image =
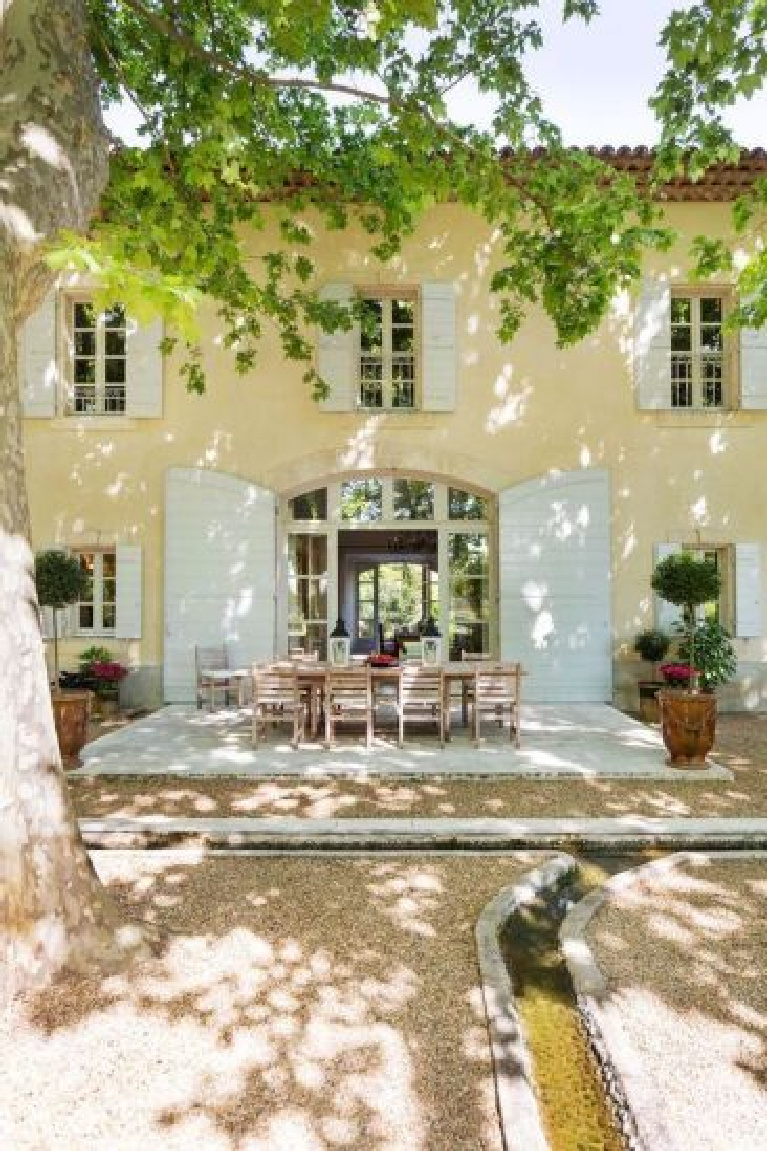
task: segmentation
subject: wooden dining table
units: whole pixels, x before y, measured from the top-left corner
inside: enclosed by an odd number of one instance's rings
[[[310,690],[310,728],[312,736],[317,736],[325,674],[330,665],[314,661],[291,660],[289,665],[295,669],[299,686]],[[491,671],[495,667],[505,666],[500,662],[496,663],[484,662],[480,665],[467,661],[450,661],[439,665],[443,675],[444,706],[446,721],[446,739],[450,739],[450,703],[451,691],[454,684],[464,685],[472,682],[478,666],[483,670]],[[390,666],[369,665],[374,692],[376,685],[384,686],[395,684],[399,687],[402,665]],[[461,690],[461,719],[463,727],[468,726],[467,693]],[[348,671],[363,665],[349,664]],[[331,670],[347,670],[343,668],[334,668]]]

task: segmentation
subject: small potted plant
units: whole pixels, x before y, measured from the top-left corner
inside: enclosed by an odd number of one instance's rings
[[[117,710],[118,692],[118,684],[127,673],[127,668],[115,661],[111,651],[103,645],[92,645],[80,653],[79,660],[80,669],[77,676],[80,686],[94,692],[96,714],[107,715]]]
[[[715,737],[716,701],[714,694],[700,691],[695,639],[697,631],[696,608],[719,597],[720,578],[714,563],[682,551],[670,555],[656,565],[652,578],[652,589],[665,600],[682,608],[685,660],[676,665],[665,665],[667,675],[669,668],[675,668],[677,683],[687,680],[686,686],[666,687],[658,693],[663,740],[669,753],[669,765],[679,767],[704,766]],[[681,668],[687,668],[685,677],[681,672]]]
[[[91,673],[94,678],[96,695],[100,703],[102,715],[106,716],[116,714],[119,701],[119,683],[127,673],[127,668],[118,662],[110,659],[110,660],[94,662],[91,666]]]
[[[648,629],[635,636],[634,649],[644,661],[652,665],[652,680],[640,680],[638,684],[640,717],[646,723],[658,723],[660,718],[657,693],[663,686],[663,681],[658,679],[657,666],[667,653],[670,645],[670,637],[663,631],[656,629]]]
[[[59,654],[58,643],[59,633],[58,612],[80,600],[86,593],[86,576],[77,559],[60,550],[50,549],[37,554],[35,558],[35,579],[38,601],[41,606],[51,608],[53,615],[53,641],[54,675],[52,689],[52,701],[56,730],[62,758],[76,758],[85,744],[88,703],[88,694],[84,691],[61,691],[59,680]]]

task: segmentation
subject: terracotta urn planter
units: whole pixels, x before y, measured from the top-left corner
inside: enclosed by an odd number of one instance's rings
[[[89,701],[89,693],[85,691],[66,691],[53,693],[52,697],[55,725],[61,754],[63,759],[77,759],[86,741],[87,720]]]
[[[716,716],[716,697],[710,693],[696,693],[681,689],[664,689],[658,693],[661,718],[662,736],[669,755],[667,762],[669,766],[684,768],[705,767],[707,756],[714,744]]]

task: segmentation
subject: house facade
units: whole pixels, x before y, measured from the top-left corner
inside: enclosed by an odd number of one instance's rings
[[[34,545],[71,548],[91,576],[88,598],[66,613],[63,662],[75,667],[79,651],[98,642],[133,669],[123,686],[126,701],[145,704],[193,699],[195,645],[228,642],[237,663],[302,649],[326,652],[328,636],[340,615],[360,652],[380,642],[413,639],[430,616],[438,623],[446,653],[485,652],[524,663],[527,700],[634,704],[637,680],[648,673],[631,649],[635,634],[650,626],[673,627],[674,613],[649,589],[653,563],[682,547],[710,555],[723,575],[720,600],[706,607],[736,636],[739,676],[723,693],[723,706],[757,709],[767,705],[765,458],[767,454],[767,330],[732,332],[725,321],[735,299],[730,284],[691,281],[688,243],[696,233],[730,236],[733,183],[713,178],[701,186],[670,189],[667,216],[680,238],[672,251],[648,257],[641,285],[615,299],[599,330],[571,349],[558,349],[551,322],[533,309],[511,346],[497,340],[498,308],[490,289],[497,238],[484,222],[456,204],[434,208],[386,268],[373,259],[362,229],[317,236],[317,283],[328,298],[364,300],[365,323],[349,331],[316,336],[317,367],[331,388],[327,400],[316,404],[302,380],[303,367],[286,360],[275,334],[266,332],[257,366],[241,378],[221,340],[213,305],[203,311],[203,349],[209,389],[203,397],[186,394],[177,358],[158,353],[161,325],[138,326],[119,305],[97,315],[87,282],[72,276],[62,281],[27,325],[20,348],[27,419],[25,428]]]

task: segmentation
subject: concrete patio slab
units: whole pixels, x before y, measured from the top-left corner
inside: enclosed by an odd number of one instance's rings
[[[84,748],[82,766],[69,774],[74,776],[117,775],[163,775],[187,777],[229,776],[251,778],[287,777],[309,779],[331,776],[363,779],[369,777],[423,778],[436,775],[450,777],[628,778],[713,780],[734,778],[729,770],[711,761],[706,768],[684,773],[666,766],[666,754],[659,733],[607,705],[530,705],[522,709],[522,745],[517,750],[497,728],[487,725],[487,739],[475,750],[465,729],[454,730],[454,738],[443,751],[430,735],[408,736],[404,747],[380,737],[369,751],[350,735],[331,752],[316,744],[307,744],[295,751],[278,732],[274,742],[252,747],[249,716],[246,710],[197,711],[193,706],[171,705],[95,741]]]

